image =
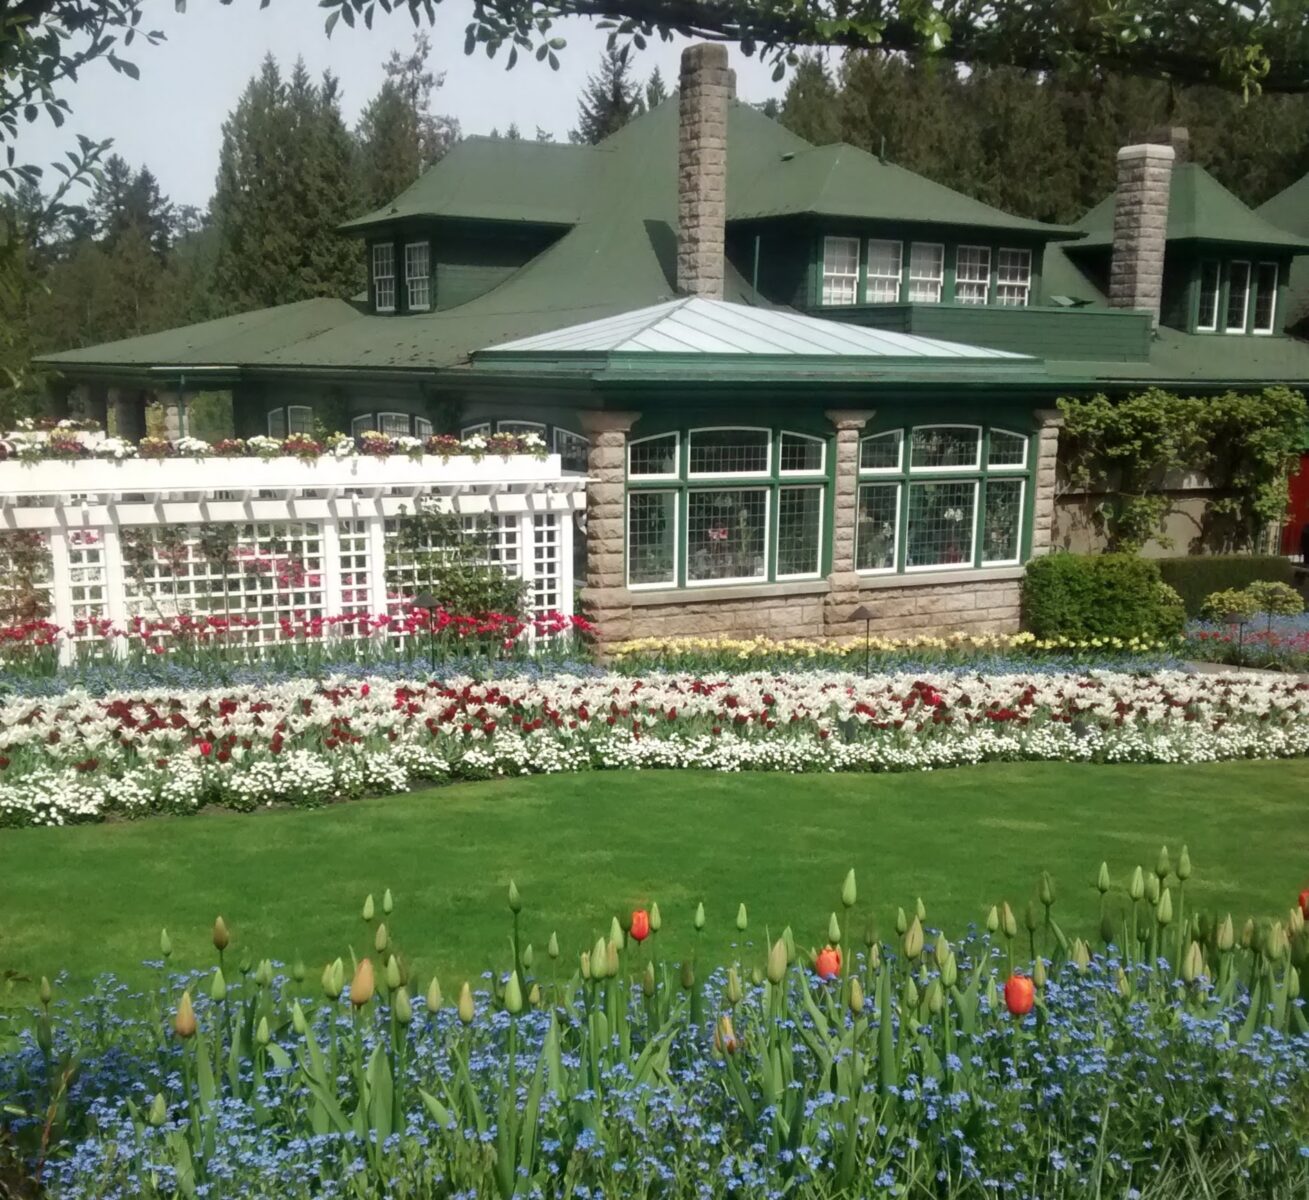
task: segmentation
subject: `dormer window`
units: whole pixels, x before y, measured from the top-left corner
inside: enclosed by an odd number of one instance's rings
[[[1233,261],[1229,268],[1228,297],[1224,328],[1227,333],[1245,333],[1247,324],[1251,275],[1251,264],[1246,261]]]
[[[858,294],[860,241],[856,238],[828,237],[824,241],[822,292],[822,304],[827,305],[849,305],[857,302]]]
[[[944,245],[937,243],[912,243],[910,256],[908,300],[912,303],[939,303],[942,298],[944,274]]]
[[[958,304],[984,305],[988,302],[990,283],[990,248],[979,246],[959,246],[957,253],[955,299]]]
[[[395,267],[395,255],[394,246],[389,243],[378,243],[372,247],[372,270],[376,311],[381,312],[394,312],[396,304]]]
[[[1277,263],[1260,263],[1257,267],[1253,325],[1253,333],[1267,335],[1275,332],[1276,300],[1279,274]]]
[[[1217,330],[1221,280],[1220,265],[1217,261],[1207,261],[1201,264],[1199,304],[1197,314],[1197,331],[1212,332]]]
[[[1277,330],[1277,295],[1282,269],[1278,262],[1215,258],[1200,261],[1190,283],[1195,290],[1193,331],[1197,333],[1222,333],[1232,335],[1274,335]]]
[[[406,244],[405,254],[406,303],[409,311],[427,311],[430,307],[430,246],[427,241]]]
[[[1028,249],[1002,248],[998,250],[996,300],[1000,305],[1025,307],[1029,304],[1032,274],[1032,252]]]

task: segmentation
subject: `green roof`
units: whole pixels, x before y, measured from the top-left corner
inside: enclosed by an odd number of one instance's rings
[[[814,147],[803,142],[768,160],[752,176],[732,169],[729,143],[728,219],[754,219],[807,214],[856,218],[902,223],[923,223],[970,227],[1051,238],[1074,236],[1077,230],[1012,216],[899,166],[881,160],[859,148],[844,144]]]
[[[1309,253],[1309,240],[1287,230],[1251,209],[1197,163],[1182,163],[1174,168],[1171,181],[1167,236],[1168,241],[1200,241],[1279,248],[1300,253]],[[1087,237],[1073,246],[1074,250],[1111,248],[1112,244],[1115,195],[1111,194],[1076,223],[1077,227],[1087,231]]]
[[[606,153],[605,148],[475,136],[458,141],[449,152],[390,204],[339,226],[342,231],[360,232],[410,219],[447,218],[514,222],[548,225],[573,225],[581,218],[593,180]]]
[[[1309,173],[1261,206],[1257,211],[1261,217],[1295,234],[1309,237]],[[1289,280],[1289,323],[1294,324],[1299,321],[1309,319],[1309,258],[1301,258],[1293,262]]]

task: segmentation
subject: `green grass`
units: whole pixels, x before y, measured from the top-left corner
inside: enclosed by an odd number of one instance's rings
[[[104,970],[143,980],[142,960],[157,957],[159,927],[170,929],[178,968],[210,964],[209,927],[221,911],[243,952],[291,961],[298,953],[316,974],[328,958],[370,945],[359,912],[364,893],[394,889],[393,932],[421,976],[438,969],[447,988],[505,959],[509,924],[504,888],[512,876],[523,894],[525,934],[541,952],[554,928],[568,957],[606,928],[612,913],[657,899],[664,915],[663,955],[683,954],[691,945],[690,917],[702,897],[709,916],[703,952],[717,956],[734,939],[737,904],[748,903],[751,940],[790,921],[801,943],[820,942],[848,866],[859,873],[859,930],[871,912],[889,934],[896,906],[924,896],[931,923],[956,931],[1006,897],[1020,914],[1043,867],[1061,887],[1056,913],[1067,930],[1091,933],[1097,926],[1096,870],[1105,858],[1120,887],[1136,864],[1153,865],[1160,844],[1189,845],[1195,868],[1187,902],[1236,914],[1285,912],[1309,874],[1309,839],[1303,820],[1309,761],[1168,767],[1020,764],[895,775],[718,774],[707,772],[589,773],[470,784],[313,811],[226,813],[64,829],[0,831],[0,967],[35,976],[67,970],[76,989]]]

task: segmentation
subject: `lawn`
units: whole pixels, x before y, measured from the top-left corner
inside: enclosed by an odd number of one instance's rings
[[[666,920],[661,953],[670,957],[691,947],[690,915],[701,898],[709,915],[702,948],[716,960],[734,938],[737,903],[748,903],[752,941],[790,921],[801,944],[820,942],[847,867],[858,870],[860,925],[871,911],[889,934],[896,906],[924,896],[930,923],[957,930],[1004,897],[1021,913],[1042,867],[1060,884],[1057,913],[1070,933],[1096,929],[1095,871],[1105,858],[1119,887],[1136,864],[1153,865],[1160,844],[1188,844],[1195,869],[1187,901],[1225,912],[1283,914],[1309,878],[1309,834],[1303,822],[1309,760],[1183,766],[1004,764],[926,773],[800,776],[695,772],[582,773],[467,784],[312,811],[219,812],[118,824],[0,832],[0,968],[34,976],[67,971],[75,989],[107,969],[143,981],[142,961],[157,957],[160,926],[170,929],[178,968],[210,963],[209,926],[220,911],[234,930],[238,951],[289,961],[299,954],[316,974],[328,958],[369,944],[358,910],[366,892],[395,891],[394,933],[423,979],[435,968],[448,988],[506,958],[506,885],[512,876],[523,895],[526,934],[541,953],[552,929],[568,955],[606,929],[613,912],[657,899]]]

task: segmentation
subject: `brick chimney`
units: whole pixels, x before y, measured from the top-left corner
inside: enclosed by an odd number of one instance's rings
[[[1157,325],[1160,313],[1171,178],[1176,153],[1171,145],[1145,143],[1121,148],[1117,157],[1117,187],[1114,211],[1113,242],[1109,289],[1110,304],[1114,307],[1150,311]]]
[[[726,46],[715,44],[699,44],[686,48],[682,53],[679,89],[678,218],[677,288],[683,294],[714,299],[723,298],[726,192],[727,114],[731,83]]]

